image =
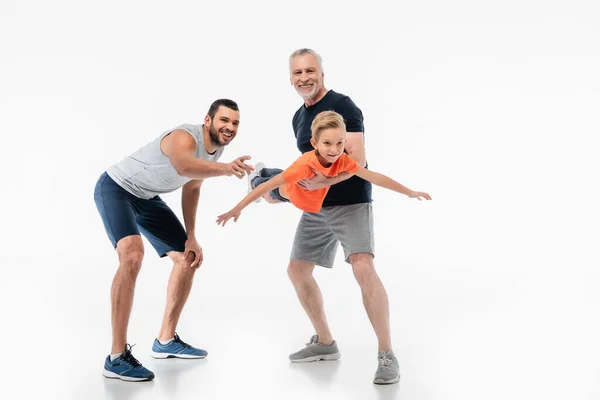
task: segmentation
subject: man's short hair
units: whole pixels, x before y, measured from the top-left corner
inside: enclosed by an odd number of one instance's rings
[[[208,115],[209,115],[211,119],[213,119],[219,107],[222,106],[226,107],[235,111],[239,111],[238,105],[233,101],[229,99],[218,99],[213,102],[210,107],[208,111]]]
[[[295,51],[290,55],[289,60],[290,65],[291,67],[291,62],[294,57],[301,56],[306,54],[310,54],[314,56],[317,59],[320,70],[323,71],[322,61],[322,57],[315,51],[313,49],[307,48],[303,48]]]

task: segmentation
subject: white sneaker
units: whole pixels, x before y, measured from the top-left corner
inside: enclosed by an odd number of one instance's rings
[[[265,166],[263,163],[259,162],[254,167],[254,171],[251,172],[248,176],[248,184],[247,193],[249,193],[253,190],[251,182],[252,182],[253,178],[260,176],[260,173],[263,168],[265,168]],[[261,200],[260,196],[255,202],[257,203],[261,201]]]

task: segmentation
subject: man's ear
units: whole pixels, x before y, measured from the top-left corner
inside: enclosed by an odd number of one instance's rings
[[[208,114],[205,116],[204,123],[208,128],[210,126],[211,122],[211,118]]]

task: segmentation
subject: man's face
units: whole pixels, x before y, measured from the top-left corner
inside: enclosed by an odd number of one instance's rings
[[[215,145],[222,146],[228,145],[233,139],[236,136],[239,124],[239,112],[231,109],[224,106],[220,106],[212,119],[207,115],[205,119],[205,124],[209,126],[209,132],[211,140]]]
[[[314,99],[318,95],[320,90],[324,87],[324,75],[320,68],[316,57],[311,54],[304,54],[304,55],[293,57],[290,63],[290,81],[298,93],[305,101]]]

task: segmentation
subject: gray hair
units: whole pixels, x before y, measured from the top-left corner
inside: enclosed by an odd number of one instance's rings
[[[322,59],[320,55],[315,51],[313,49],[307,48],[303,48],[295,51],[290,55],[289,60],[290,65],[291,67],[291,62],[293,58],[298,56],[302,56],[306,54],[310,54],[314,56],[317,60],[321,73],[323,70],[322,63]]]

